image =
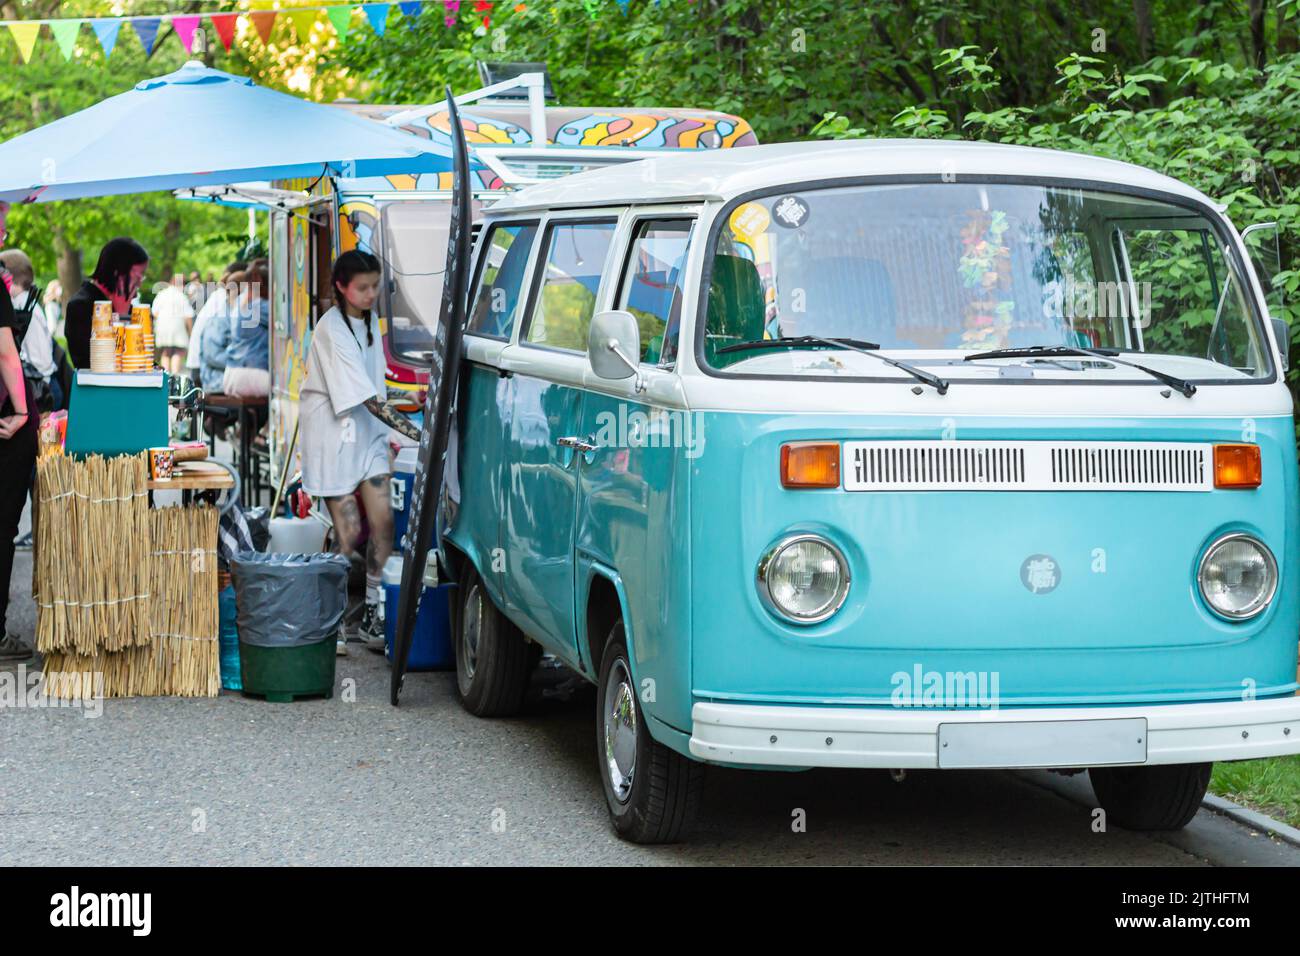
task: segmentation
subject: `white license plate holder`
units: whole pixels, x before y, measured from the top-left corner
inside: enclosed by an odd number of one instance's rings
[[[1145,718],[1099,718],[1082,720],[995,722],[978,721],[940,723],[938,737],[938,763],[940,768],[1053,768],[1145,763],[1147,753],[1147,726]]]

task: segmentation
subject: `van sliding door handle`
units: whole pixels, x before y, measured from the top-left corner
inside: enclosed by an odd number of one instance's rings
[[[596,450],[598,446],[583,440],[576,436],[559,437],[555,443],[561,447],[570,448],[585,454]]]

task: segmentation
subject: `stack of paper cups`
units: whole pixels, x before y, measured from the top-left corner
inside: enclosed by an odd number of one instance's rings
[[[95,372],[118,372],[118,360],[115,340],[110,337],[92,337],[89,344],[90,350],[90,371]]]
[[[94,302],[92,316],[92,337],[112,337],[113,314],[111,302],[104,300]]]
[[[152,327],[151,307],[147,305],[139,305],[132,308],[131,320],[133,325],[138,325],[142,328],[143,342],[143,351],[152,358],[155,353],[155,340]]]

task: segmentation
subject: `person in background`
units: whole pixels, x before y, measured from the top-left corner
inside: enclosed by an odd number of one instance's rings
[[[245,308],[232,324],[222,391],[228,395],[241,398],[268,397],[270,384],[269,365],[269,297],[268,274],[265,260],[253,260],[247,272]]]
[[[22,342],[20,353],[26,377],[30,379],[37,398],[37,414],[46,414],[63,406],[62,387],[58,379],[53,340],[40,299],[40,290],[34,286],[34,271],[30,258],[19,249],[7,249],[0,253],[0,266],[7,270],[12,278],[10,293]]]
[[[220,286],[212,288],[196,317],[190,336],[190,340],[185,367],[197,384],[207,391],[207,387],[202,383],[202,348],[203,338],[210,321],[215,319],[221,324],[228,326],[234,298],[227,286],[234,274],[247,268],[244,262],[234,262],[227,267],[221,278]]]
[[[177,273],[172,278],[171,282],[157,292],[152,308],[155,342],[160,354],[160,365],[173,376],[182,374],[195,313],[184,287],[184,274]]]
[[[224,321],[210,321],[204,325],[200,347],[200,384],[207,393],[222,393],[224,373],[229,360],[229,350],[234,328],[246,311],[245,298],[248,273],[244,271],[236,271],[229,275],[226,288],[226,317]]]
[[[68,354],[74,367],[78,369],[89,369],[89,344],[92,327],[93,306],[95,301],[106,300],[111,302],[115,315],[130,317],[130,304],[142,283],[149,261],[149,256],[143,247],[132,238],[118,237],[107,243],[101,251],[97,265],[91,276],[69,300],[65,310],[65,331]]]
[[[389,428],[418,439],[419,433],[409,421],[384,405],[386,366],[381,334],[372,311],[380,285],[380,264],[373,255],[355,249],[339,256],[332,269],[332,290],[337,303],[318,321],[312,335],[306,363],[306,375],[300,390],[299,427],[303,489],[311,496],[325,498],[333,523],[336,552],[348,556],[354,551],[362,529],[358,493],[370,528],[366,555],[366,597],[359,637],[372,649],[382,651],[384,636],[381,583],[382,568],[392,551],[393,521],[390,495]],[[337,654],[346,654],[346,638],[341,632],[336,644]]]
[[[42,301],[42,307],[53,338],[61,338],[64,333],[64,324],[62,300],[64,295],[61,283],[56,279],[50,282],[45,291]]]
[[[9,290],[16,320],[15,335],[21,342],[19,353],[31,395],[29,411],[37,415],[38,420],[62,405],[62,387],[55,373],[54,345],[40,303],[40,290],[34,287],[34,272],[30,258],[21,250],[7,249],[0,253],[0,267],[7,271],[11,279]],[[32,548],[33,535],[29,531],[14,542],[18,549]]]
[[[23,373],[20,356],[21,338],[15,334],[16,318],[8,289],[10,282],[0,280],[0,392],[4,393],[0,401],[0,660],[24,660],[31,656],[32,648],[7,632],[6,623],[14,554],[14,541],[25,503],[37,452],[38,423],[32,407],[32,392]],[[0,247],[7,235],[6,224],[8,204],[0,202]]]

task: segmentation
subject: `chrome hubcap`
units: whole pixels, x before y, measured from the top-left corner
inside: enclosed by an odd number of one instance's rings
[[[478,585],[474,585],[467,596],[464,607],[461,635],[461,659],[466,682],[472,680],[476,669],[477,655],[482,622],[482,597]]]
[[[637,729],[636,700],[630,675],[624,662],[619,659],[612,668],[605,684],[603,723],[603,733],[607,775],[614,795],[620,803],[626,802],[630,795],[636,770]]]

